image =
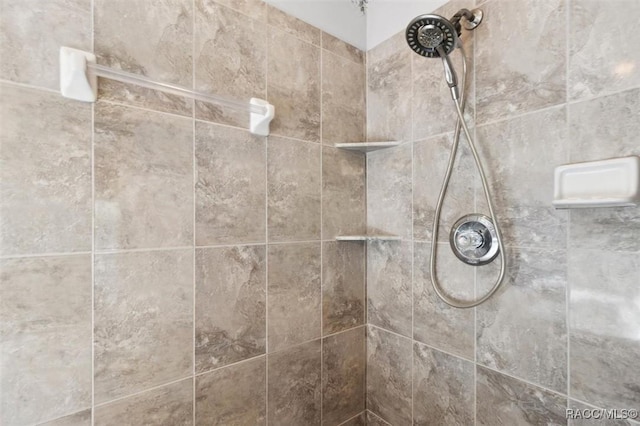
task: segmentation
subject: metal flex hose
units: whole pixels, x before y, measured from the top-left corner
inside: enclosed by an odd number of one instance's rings
[[[455,308],[471,308],[479,305],[491,297],[499,288],[504,281],[506,269],[506,258],[500,228],[494,212],[492,199],[486,177],[472,137],[466,124],[463,113],[465,105],[465,86],[467,75],[467,69],[466,56],[461,45],[459,45],[463,61],[462,89],[461,100],[454,100],[458,117],[456,123],[453,143],[447,168],[436,206],[433,225],[432,238],[432,245],[430,259],[430,272],[432,284],[435,292],[442,301]],[[485,295],[478,299],[470,301],[463,301],[450,297],[442,290],[436,274],[436,261],[438,241],[438,230],[443,203],[450,180],[459,144],[461,130],[463,130],[480,176],[491,219],[494,225],[498,244],[501,263],[499,275],[493,286]]]

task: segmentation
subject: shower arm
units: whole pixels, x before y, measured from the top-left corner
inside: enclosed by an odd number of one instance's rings
[[[461,81],[462,89],[460,99],[455,99],[452,91],[452,97],[456,106],[457,118],[452,147],[447,168],[435,210],[432,234],[432,243],[430,261],[430,272],[432,284],[435,292],[441,300],[452,307],[461,308],[471,308],[479,305],[491,297],[503,283],[506,273],[506,257],[498,222],[495,216],[488,184],[474,143],[464,119],[463,113],[466,102],[465,89],[467,73],[467,67],[466,56],[461,43],[457,46],[462,54],[463,73]],[[499,275],[493,287],[482,297],[469,302],[451,298],[440,288],[436,272],[436,260],[439,225],[442,207],[455,162],[455,155],[458,148],[461,130],[465,132],[466,137],[480,175],[484,192],[491,218],[495,225],[496,236],[498,244],[501,262]]]

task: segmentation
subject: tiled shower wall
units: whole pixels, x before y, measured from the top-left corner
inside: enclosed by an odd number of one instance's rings
[[[367,409],[391,424],[521,425],[566,424],[565,408],[640,408],[640,208],[616,208],[563,211],[552,208],[553,168],[564,163],[640,154],[640,32],[621,30],[636,26],[640,3],[633,0],[492,0],[481,3],[485,22],[474,32],[463,35],[471,67],[467,112],[489,180],[508,255],[508,278],[500,292],[476,309],[460,310],[448,307],[437,298],[431,287],[428,264],[431,244],[439,244],[437,274],[448,294],[468,299],[485,293],[497,277],[498,265],[470,268],[457,260],[447,245],[451,223],[469,212],[487,212],[477,172],[468,148],[461,149],[444,206],[443,221],[437,242],[433,239],[431,225],[454,130],[455,114],[439,60],[415,56],[400,33],[367,53],[368,86],[367,103],[368,140],[405,140],[400,147],[369,154],[367,170],[368,225],[403,236],[404,242],[371,243],[368,247],[368,322]],[[473,1],[455,0],[436,12],[448,17],[461,7],[473,8]],[[623,420],[613,424],[638,424]],[[602,424],[576,421],[569,424]]]
[[[360,414],[365,409],[364,245],[334,242],[335,234],[363,232],[365,213],[365,157],[336,150],[333,142],[363,140],[365,131],[365,74],[364,53],[257,0],[50,0],[1,0],[1,179],[2,183],[0,313],[2,344],[0,423],[4,425],[247,424],[340,424]],[[64,99],[57,93],[58,47],[63,45],[96,52],[100,63],[164,81],[245,100],[253,96],[268,99],[277,108],[271,136],[265,139],[248,134],[246,115],[101,79],[99,101],[93,105]]]

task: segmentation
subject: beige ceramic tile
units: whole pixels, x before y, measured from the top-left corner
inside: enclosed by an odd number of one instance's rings
[[[322,379],[323,403],[323,425],[337,425],[363,411],[365,407],[365,366],[366,360],[365,327],[358,328],[334,335],[323,339],[322,356],[323,360]]]
[[[267,155],[268,161],[267,171],[268,193],[268,233],[270,242],[319,240],[321,227],[320,213],[321,183],[321,149],[319,145],[274,136],[269,138]]]
[[[135,1],[123,0],[94,0],[94,50],[100,64],[145,76],[156,81],[175,84],[191,88],[193,84],[193,67],[192,63],[193,39],[193,2],[189,0],[139,0]],[[193,101],[186,98],[121,83],[101,78],[99,86],[99,96],[106,99],[148,108],[191,116]]]
[[[92,414],[91,409],[87,409],[82,411],[59,418],[45,423],[39,424],[39,426],[91,426],[92,418]]]
[[[570,311],[570,392],[573,397],[597,406],[607,408],[621,407],[640,410],[640,372],[637,367],[640,353],[640,344],[637,335],[640,313],[633,301],[639,299],[640,256],[636,253],[626,253],[594,247],[570,249],[568,256],[568,276],[571,289],[569,305]]]
[[[265,185],[266,167],[265,138],[252,135],[247,131],[200,122],[196,122],[196,147],[197,177],[195,194],[196,198],[196,245],[251,243],[265,242]]]
[[[193,243],[193,138],[192,121],[159,113],[103,103],[98,103],[95,108],[95,241],[97,250],[187,246]]]
[[[342,142],[360,142],[365,140],[365,116],[366,112],[365,97],[365,68],[363,64],[353,62],[331,53],[325,52],[322,57],[322,142],[329,145]]]
[[[567,330],[566,317],[567,255],[564,250],[538,249],[509,249],[507,276],[500,292],[476,309],[476,361],[491,368],[565,394],[567,387]],[[478,292],[483,292],[497,280],[497,262],[477,270]]]
[[[266,251],[264,246],[242,246],[228,248],[196,249],[196,371],[201,372],[253,357],[266,352]]]
[[[454,135],[449,133],[413,143],[414,166],[413,175],[413,231],[415,239],[426,241],[433,241],[433,224],[436,206],[450,156]],[[453,170],[442,206],[438,231],[438,242],[449,242],[449,231],[455,222],[463,216],[475,211],[475,201],[474,197],[475,181],[479,176],[471,154],[466,144],[466,138],[461,136]],[[482,140],[479,144],[489,143]]]
[[[634,0],[601,1],[597,0],[572,0],[569,4],[569,71],[568,82],[570,99],[579,99],[627,89],[640,86],[640,50],[636,49],[640,42],[640,33],[636,31],[627,31],[623,29],[635,26],[640,12],[640,3]]]
[[[562,248],[566,246],[568,212],[554,209],[552,205],[553,193],[553,173],[555,167],[566,162],[568,155],[568,145],[566,107],[558,107],[508,120],[479,127],[477,131],[478,149],[490,186],[496,213],[502,227],[503,239],[511,245],[522,247],[539,247]],[[476,199],[481,213],[488,214],[482,190],[478,184]]]
[[[473,363],[430,348],[419,343],[414,343],[413,350],[413,424],[418,425],[436,424],[441,425],[468,425],[474,423],[474,393],[475,367]]]
[[[414,242],[413,303],[414,318],[413,333],[414,339],[431,347],[469,359],[474,359],[475,342],[474,327],[475,313],[473,309],[460,309],[451,307],[439,299],[433,288],[429,266],[431,251],[431,244]],[[440,243],[436,255],[436,271],[440,287],[451,297],[463,300],[470,300],[474,298],[474,281],[475,267],[463,264],[458,259],[452,252],[448,243]]]
[[[310,43],[316,46],[320,46],[321,40],[321,30],[275,7],[268,5],[267,10],[268,22],[270,26],[286,32],[305,42]]]
[[[322,32],[322,40],[321,47],[326,50],[344,58],[360,64],[364,64],[365,52],[364,52],[356,47],[351,45],[344,41],[325,32]]]
[[[367,225],[369,229],[379,231],[385,234],[391,234],[398,235],[404,238],[411,238],[412,226],[412,144],[404,144],[400,146],[367,155]]]
[[[321,248],[319,243],[278,244],[268,246],[268,352],[274,352],[321,336],[321,301],[320,266]]]
[[[363,233],[366,227],[365,222],[366,207],[365,180],[365,158],[362,154],[350,152],[325,146],[322,153],[322,172],[323,176],[322,189],[322,230],[323,240],[332,239],[339,235],[351,235]]]
[[[134,396],[96,407],[95,412],[95,426],[102,426],[112,425],[127,426],[147,425],[152,426],[168,425],[185,426],[193,424],[193,379],[189,378],[185,380],[138,394]]]
[[[91,257],[87,255],[40,257],[0,260],[0,334],[2,345],[0,360],[0,384],[3,396],[0,403],[0,423],[7,425],[33,424],[67,415],[84,409],[91,405]]]
[[[376,327],[369,326],[367,337],[367,409],[371,410],[383,419],[396,426],[411,425],[412,387],[412,345],[411,340],[388,332]]]
[[[172,250],[170,251],[134,252],[114,254],[97,255],[95,260],[94,313],[94,364],[95,402],[101,403],[188,376],[192,372],[193,342],[193,250]]]
[[[566,17],[564,0],[539,1],[535,0],[494,0],[483,5],[484,16],[483,23],[474,33],[476,40],[476,60],[477,122],[481,124],[490,121],[563,103],[566,98]],[[526,36],[514,36],[517,34],[526,34]]]
[[[269,33],[268,72],[268,81],[267,85],[268,101],[274,105],[276,113],[274,119],[271,123],[271,134],[285,136],[313,142],[320,142],[320,48],[301,41],[291,35],[270,27]]]
[[[321,417],[321,344],[320,339],[300,345],[269,355],[268,364],[268,425],[319,425]]]
[[[266,34],[267,28],[266,24],[250,19],[246,16],[218,4],[210,0],[197,0],[195,15],[195,89],[201,92],[224,96],[239,101],[248,102],[252,97],[266,98],[266,59],[267,39],[263,37],[247,37],[248,34]],[[237,111],[227,107],[196,101],[196,118],[242,127],[249,127],[249,113]]]
[[[59,90],[59,47],[66,46],[91,52],[91,0],[52,0],[44,2],[37,0],[3,0],[0,18],[0,78],[55,90]]]
[[[368,79],[367,102],[367,141],[407,141],[411,139],[411,117],[412,113],[411,94],[412,87],[411,76],[411,58],[413,54],[406,44],[403,31],[367,52],[367,67]]]
[[[91,107],[85,104],[62,99],[59,95],[3,84],[0,88],[2,127],[0,138],[0,197],[2,201],[0,212],[0,253],[4,255],[83,251],[91,250]]]
[[[477,367],[477,381],[476,385],[477,401],[476,424],[481,425],[493,426],[500,425],[541,425],[541,424],[562,426],[567,424],[565,411],[567,402],[566,397],[542,389],[482,367]]]
[[[262,425],[266,424],[266,357],[260,357],[219,369],[196,377],[196,424],[204,426],[217,425],[225,426]]]
[[[410,242],[402,241],[392,241],[386,242],[377,241],[368,243],[367,250],[367,322],[408,337],[412,336],[412,273],[411,269],[412,261],[412,246]]]
[[[323,298],[323,335],[330,334],[345,330],[364,323],[365,283],[365,246],[360,242],[348,242],[324,241],[323,246],[322,292]]]
[[[267,12],[268,4],[262,0],[215,0],[216,3],[223,5],[239,12],[251,18],[259,21],[266,22],[267,18]],[[209,5],[213,0],[206,0]]]

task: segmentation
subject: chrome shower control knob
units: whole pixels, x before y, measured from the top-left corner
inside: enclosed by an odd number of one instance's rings
[[[498,253],[498,243],[495,228],[490,218],[481,214],[471,214],[463,217],[457,221],[451,229],[450,238],[450,244],[453,252],[462,262],[472,265],[484,265],[494,260]]]

